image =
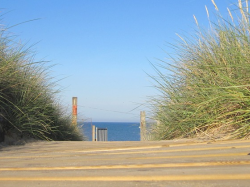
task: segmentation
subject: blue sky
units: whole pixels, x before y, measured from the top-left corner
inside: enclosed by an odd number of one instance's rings
[[[79,119],[98,121],[117,121],[124,122],[139,121],[139,112],[144,109],[149,116],[148,97],[160,94],[153,87],[153,82],[147,74],[156,75],[150,63],[157,63],[159,59],[164,60],[167,52],[171,54],[171,50],[166,43],[175,43],[178,38],[175,33],[182,35],[194,34],[195,27],[194,14],[198,20],[199,24],[205,28],[209,27],[205,8],[206,4],[212,16],[216,12],[211,0],[39,0],[0,0],[0,6],[2,14],[2,23],[8,27],[27,21],[40,18],[36,21],[32,21],[10,28],[9,31],[17,36],[16,40],[20,40],[28,46],[35,44],[32,48],[36,55],[35,60],[47,60],[57,65],[51,69],[51,75],[58,79],[65,78],[59,82],[62,89],[60,96],[62,105],[71,112],[72,96],[78,97],[78,105]],[[222,14],[227,16],[226,7],[233,8],[232,4],[238,2],[234,0],[215,0]],[[124,114],[132,110],[129,114]]]

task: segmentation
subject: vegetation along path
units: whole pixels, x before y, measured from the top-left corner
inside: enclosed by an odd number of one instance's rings
[[[250,182],[250,140],[239,140],[208,142],[202,142],[191,140],[171,140],[173,141],[143,142],[59,142],[54,141],[50,142],[35,142],[27,144],[24,146],[11,146],[1,148],[0,161],[0,187],[11,186],[106,186],[175,186],[249,186]]]

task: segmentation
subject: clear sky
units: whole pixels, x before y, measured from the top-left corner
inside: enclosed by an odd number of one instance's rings
[[[39,20],[29,22],[13,27],[8,30],[17,35],[17,40],[20,40],[28,46],[35,44],[31,49],[36,52],[35,60],[47,60],[57,65],[51,69],[51,75],[58,79],[65,78],[58,83],[63,87],[60,96],[62,105],[70,111],[72,98],[74,96],[78,97],[78,106],[79,118],[96,121],[107,121],[134,122],[139,121],[140,110],[145,110],[148,115],[150,110],[147,105],[149,97],[159,94],[153,86],[153,82],[147,74],[156,75],[150,63],[157,63],[159,59],[164,60],[167,52],[172,53],[166,43],[175,43],[178,38],[175,33],[182,35],[194,34],[195,24],[193,14],[204,28],[209,27],[205,8],[206,4],[211,15],[216,12],[211,0],[0,0],[0,6],[2,14],[2,23],[8,27],[23,22],[39,18]],[[238,2],[234,0],[215,0],[222,14],[227,16],[226,7],[233,8],[232,4]],[[125,113],[131,111],[129,115]]]

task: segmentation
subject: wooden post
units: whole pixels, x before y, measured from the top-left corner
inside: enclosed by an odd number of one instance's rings
[[[96,141],[95,134],[96,134],[95,131],[95,125],[92,125],[92,141]]]
[[[77,125],[77,97],[72,97],[72,123],[73,125]]]
[[[97,134],[98,128],[96,126],[95,131],[95,138],[96,136],[95,141],[98,141],[98,137]]]
[[[145,111],[141,111],[140,114],[140,139],[141,141],[145,141],[145,134],[146,122],[145,117],[146,119]]]

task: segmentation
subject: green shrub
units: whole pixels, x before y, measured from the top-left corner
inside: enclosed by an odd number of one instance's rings
[[[56,84],[52,82],[53,78],[48,75],[48,71],[49,67],[47,67],[45,62],[36,62],[29,52],[29,49],[25,49],[22,45],[15,43],[5,30],[3,27],[0,34],[0,114],[1,118],[0,125],[0,131],[6,132],[4,134],[12,133],[16,133],[23,136],[46,140],[82,140],[83,136],[79,128],[71,125],[71,117],[63,112],[56,99],[55,99],[57,91],[55,91]]]
[[[171,62],[162,62],[161,67],[165,69],[156,68],[159,77],[154,79],[157,83],[156,87],[161,91],[162,95],[152,100],[153,104],[154,119],[158,122],[153,128],[152,133],[155,139],[170,139],[184,137],[205,137],[211,139],[247,138],[250,134],[250,34],[250,29],[248,9],[243,7],[240,0],[238,8],[240,15],[236,21],[228,8],[230,20],[225,19],[218,14],[218,20],[214,23],[210,23],[211,27],[209,31],[205,31],[199,27],[197,20],[195,18],[198,29],[196,35],[186,39],[181,38],[181,42],[174,46],[176,53]],[[167,73],[162,72],[167,69]]]

